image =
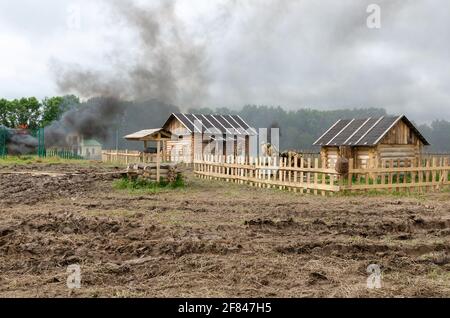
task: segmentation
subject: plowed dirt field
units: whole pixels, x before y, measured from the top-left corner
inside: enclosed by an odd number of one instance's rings
[[[236,296],[251,297],[450,297],[450,191],[411,196],[382,195],[319,197],[198,179],[188,173],[186,188],[152,193],[115,190],[113,186],[115,168],[100,165],[35,164],[24,166],[0,166],[0,297],[230,297]],[[378,264],[382,270],[381,289],[367,289],[367,267],[371,264]],[[67,265],[78,264],[81,269],[81,289],[67,289]]]

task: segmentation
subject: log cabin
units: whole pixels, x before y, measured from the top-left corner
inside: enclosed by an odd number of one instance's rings
[[[384,162],[395,162],[395,165],[420,160],[424,146],[430,145],[429,143],[413,124],[408,120],[406,116],[403,115],[399,116],[385,116],[377,118],[353,119],[340,119],[329,128],[313,145],[321,147],[321,160],[326,163],[327,168],[334,168],[337,160],[340,156],[347,159],[353,159],[355,169],[375,167]]]
[[[249,152],[249,139],[251,135],[256,135],[256,130],[248,125],[239,115],[197,114],[173,113],[163,126],[163,130],[170,132],[172,136],[171,140],[166,142],[166,149],[164,149],[174,162],[193,163],[195,154],[204,154],[221,155],[248,156]]]
[[[211,115],[176,113],[173,112],[161,128],[144,130],[124,137],[124,139],[144,142],[144,152],[150,153],[153,148],[149,147],[149,142],[157,142],[155,150],[159,149],[160,151],[154,151],[162,154],[163,161],[169,160],[173,162],[182,163],[193,163],[196,155],[205,154],[231,156],[248,156],[250,144],[250,137],[257,134],[255,129],[250,127],[239,115]]]

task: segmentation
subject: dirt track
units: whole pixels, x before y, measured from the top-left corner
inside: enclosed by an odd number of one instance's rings
[[[22,167],[1,167],[0,171],[39,171],[51,174],[0,174],[0,296],[13,297],[21,296],[42,297],[66,296],[113,297],[179,297],[183,296],[208,297],[236,296],[257,297],[325,297],[450,296],[450,192],[436,193],[421,197],[361,196],[325,198],[196,179],[190,177],[186,189],[166,191],[157,194],[131,193],[113,190],[111,177],[102,173],[117,170],[96,165],[91,167],[67,165],[35,165]],[[377,290],[366,289],[367,266],[372,263],[380,265],[383,271],[382,288]],[[81,264],[82,289],[70,291],[66,288],[67,268],[71,264]]]

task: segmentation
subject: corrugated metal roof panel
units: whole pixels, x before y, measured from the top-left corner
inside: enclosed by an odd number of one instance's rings
[[[340,132],[341,132],[343,128],[348,125],[351,121],[351,119],[347,119],[349,120],[340,120],[334,124],[334,126],[325,133],[315,144],[316,145],[326,145],[332,141],[335,136]]]
[[[206,129],[205,128],[203,125],[202,121],[198,122],[198,120],[191,114],[181,114],[183,115],[194,125],[196,133],[197,132],[202,132]]]
[[[380,142],[385,135],[400,121],[403,120],[425,145],[429,145],[428,142],[405,116],[382,116],[384,117],[350,120],[339,120],[321,137],[318,140],[314,145],[319,145],[323,146],[327,145],[334,146],[373,146]]]
[[[200,128],[200,126],[202,126],[204,131],[205,130],[208,128],[206,124],[207,124],[203,118],[196,116],[198,115],[193,114],[189,114],[189,118],[193,121],[196,126],[196,127]]]
[[[331,145],[343,145],[352,135],[355,131],[363,125],[366,121],[365,119],[354,119],[338,136],[332,140]]]
[[[212,134],[216,134],[220,133],[224,134],[241,135],[257,135],[256,130],[249,127],[242,118],[236,115],[209,115],[180,113],[174,113],[164,126],[165,128],[173,116],[177,119],[191,132],[202,132]]]
[[[357,132],[356,131],[352,137],[346,141],[345,145],[356,145],[356,144],[361,138],[365,136],[373,125],[377,123],[377,121],[381,118],[369,118],[364,120],[364,122]]]
[[[204,115],[196,115],[197,118],[201,119],[203,124],[207,127],[207,132],[215,134],[222,134],[224,130],[222,127],[217,127],[215,123],[214,122],[209,119],[212,119]]]
[[[222,116],[218,115],[213,115],[213,116],[216,120],[217,121],[224,127],[227,128],[230,133],[235,133],[232,130],[233,127],[228,123],[227,122]]]
[[[389,116],[387,117],[383,117],[367,134],[364,138],[358,142],[358,145],[362,146],[367,145],[371,146],[376,144],[376,141],[386,134],[392,126],[396,122],[401,118],[398,117]]]
[[[180,121],[192,132],[194,131],[194,128],[193,123],[190,122],[187,117],[183,115],[185,114],[179,113],[175,113],[174,116]]]
[[[229,133],[226,129],[215,117],[216,116],[210,115],[205,115],[206,118],[211,121],[212,124],[224,134],[225,134]]]
[[[236,115],[232,115],[233,119],[242,127],[245,129],[249,129],[250,128],[249,125],[238,116]]]

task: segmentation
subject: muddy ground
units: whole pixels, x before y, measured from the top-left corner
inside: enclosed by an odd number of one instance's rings
[[[97,165],[41,165],[0,167],[0,296],[11,297],[241,297],[450,297],[450,192],[434,193],[421,196],[339,196],[326,198],[197,179],[188,174],[187,188],[150,193],[114,190],[112,176],[104,173],[119,169]],[[80,289],[70,290],[66,287],[67,265],[80,264],[83,284]],[[378,263],[382,271],[382,289],[367,289],[367,266]]]

